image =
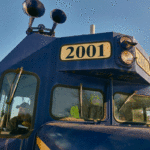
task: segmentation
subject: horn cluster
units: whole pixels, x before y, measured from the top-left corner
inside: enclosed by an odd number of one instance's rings
[[[53,24],[52,29],[46,29],[44,25],[40,24],[37,28],[32,28],[32,26],[34,19],[39,17],[43,16],[45,12],[45,8],[43,4],[38,0],[25,0],[23,4],[23,9],[24,13],[28,15],[29,16],[30,16],[28,29],[27,29],[26,33],[29,34],[34,31],[32,30],[35,29],[39,29],[40,34],[41,33],[46,33],[42,31],[44,30],[48,30],[49,32],[45,34],[49,34],[47,35],[53,36],[54,34],[54,29],[56,28],[57,24],[61,24],[65,22],[67,18],[65,13],[61,10],[59,9],[55,9],[51,11],[50,16],[52,19],[54,23]]]

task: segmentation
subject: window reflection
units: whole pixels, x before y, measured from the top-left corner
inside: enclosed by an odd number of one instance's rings
[[[70,120],[77,120],[82,119],[87,120],[92,119],[90,120],[97,119],[102,119],[103,117],[103,104],[104,102],[102,93],[98,91],[86,90],[83,89],[82,92],[82,103],[81,105],[80,94],[80,90],[78,89],[66,87],[56,87],[53,92],[52,108],[52,112],[53,116],[60,119],[60,118],[64,118]],[[81,109],[82,111],[82,116],[81,113]]]
[[[35,97],[37,84],[37,80],[35,76],[27,74],[22,74],[19,81],[14,95],[11,104],[6,103],[10,101],[10,97],[14,88],[16,84],[15,84],[17,80],[18,76],[18,74],[11,72],[12,73],[7,73],[4,77],[0,95],[0,122],[1,134],[23,134],[27,133],[30,129],[31,127],[33,112]]]
[[[142,95],[136,94],[132,96],[130,95],[132,94],[120,93],[116,93],[114,96],[114,117],[115,117],[117,121],[124,122],[137,122],[146,123],[150,123],[150,96],[146,95]]]

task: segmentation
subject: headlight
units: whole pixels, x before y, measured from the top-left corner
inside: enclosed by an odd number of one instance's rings
[[[120,44],[123,49],[127,49],[126,50],[131,48],[135,46],[137,43],[133,42],[131,38],[127,36],[122,36],[120,39]]]
[[[123,51],[121,54],[121,58],[124,63],[130,65],[128,64],[132,64],[134,58],[132,53],[128,51]]]

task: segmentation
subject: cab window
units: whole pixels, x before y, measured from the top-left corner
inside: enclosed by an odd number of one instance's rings
[[[147,95],[146,96],[146,91],[143,90],[143,92],[141,89],[142,93],[138,94],[138,92],[134,92],[130,94],[126,93],[115,93],[114,98],[114,115],[115,119],[119,122],[143,123],[148,124],[150,123],[150,98],[149,94]]]
[[[10,72],[6,74],[5,73],[2,83],[0,94],[0,130],[1,128],[0,134],[7,134],[11,135],[22,134],[26,134],[31,128],[33,113],[34,104],[37,85],[37,78],[33,75],[31,73],[29,74],[22,73],[20,77],[19,74],[20,73]]]
[[[83,88],[82,92],[80,89],[81,88],[68,87],[56,87],[53,91],[52,103],[52,107],[51,112],[54,118],[58,119],[71,121],[74,120],[80,121],[89,120],[99,120],[103,119],[104,115],[104,98],[102,92],[100,91],[85,89]]]

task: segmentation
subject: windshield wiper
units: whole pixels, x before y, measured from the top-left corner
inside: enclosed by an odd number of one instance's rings
[[[9,106],[12,102],[13,97],[15,92],[20,79],[21,75],[23,71],[23,67],[21,67],[20,70],[18,78],[15,85],[12,93],[11,94],[8,102],[6,102]],[[16,77],[15,76],[15,78],[16,78]],[[15,79],[14,78],[14,80],[15,80]]]
[[[81,113],[80,111],[81,115],[81,119],[83,115],[82,110],[83,112],[82,107],[83,102],[82,99],[82,84],[80,84],[80,103]]]
[[[130,101],[130,100],[137,92],[138,91],[134,91],[134,93],[129,96],[122,105],[119,110],[120,111],[125,104]]]
[[[19,76],[18,76],[17,80],[13,89],[13,91],[14,92],[10,93],[10,97],[8,102],[6,102],[8,105],[8,111],[6,115],[7,115],[7,119],[6,123],[7,125],[9,120],[10,106],[12,102],[13,97],[15,92],[20,79],[21,75],[23,71],[23,67],[21,67],[19,72]],[[16,76],[15,75],[14,82],[16,80]],[[12,85],[13,87],[13,82]]]

